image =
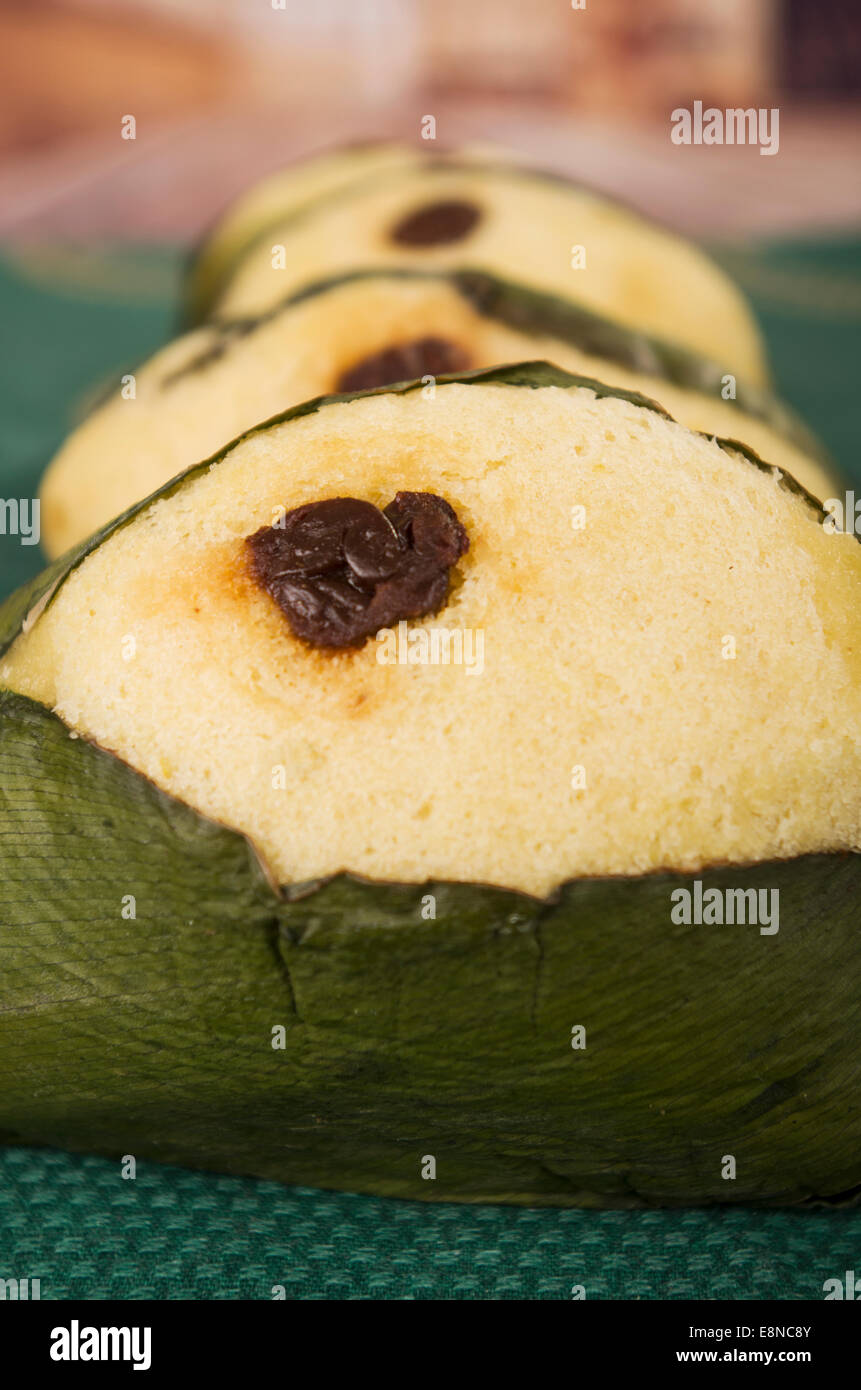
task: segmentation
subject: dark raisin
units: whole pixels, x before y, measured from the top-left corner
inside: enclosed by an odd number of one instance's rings
[[[421,247],[448,244],[462,240],[470,234],[481,218],[481,209],[474,204],[465,201],[452,200],[429,203],[408,214],[395,225],[390,234],[393,241],[402,245]]]
[[[253,578],[282,609],[295,636],[322,649],[358,647],[379,630],[407,618],[418,617],[437,610],[447,598],[450,569],[468,549],[469,540],[451,505],[433,493],[400,492],[382,512],[367,501],[351,498],[336,498],[303,505],[286,514],[278,524],[263,528],[246,539]]]
[[[340,392],[351,392],[386,386],[402,381],[463,371],[469,367],[470,360],[465,351],[457,344],[441,338],[428,337],[393,346],[361,360],[340,374],[335,389]]]

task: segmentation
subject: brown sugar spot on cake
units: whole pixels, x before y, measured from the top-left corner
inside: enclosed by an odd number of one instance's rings
[[[301,506],[287,513],[276,525],[265,527],[245,539],[249,575],[280,607],[294,636],[314,648],[338,651],[363,646],[368,638],[402,620],[437,612],[448,599],[450,570],[469,548],[469,539],[450,503],[433,493],[400,492],[383,510],[357,498],[332,498]]]
[[[348,719],[355,721],[363,721],[373,716],[380,704],[379,695],[375,698],[367,688],[361,687],[350,692],[346,702],[345,712]]]
[[[390,231],[391,240],[399,245],[415,247],[429,247],[451,244],[465,239],[473,230],[481,219],[481,209],[473,203],[463,200],[440,200],[425,204],[404,216]]]
[[[210,544],[199,551],[185,552],[181,562],[162,569],[142,555],[133,576],[128,579],[129,597],[143,620],[180,620],[206,622],[214,614],[222,614],[231,607],[247,604],[250,584],[246,566],[234,540]]]
[[[470,367],[471,359],[463,347],[447,339],[431,336],[395,345],[361,359],[343,371],[336,382],[335,390],[339,392],[352,392],[386,386],[402,381],[463,371]]]

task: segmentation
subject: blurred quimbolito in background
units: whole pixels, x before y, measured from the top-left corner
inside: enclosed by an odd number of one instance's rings
[[[861,184],[856,175],[861,102],[861,11],[837,0],[600,0],[316,0],[4,0],[0,12],[0,318],[14,345],[0,363],[0,433],[3,495],[34,496],[37,477],[74,417],[121,368],[145,356],[176,327],[176,287],[190,247],[236,192],[287,162],[339,142],[388,137],[419,144],[432,116],[438,148],[479,140],[506,147],[533,162],[586,180],[706,242],[751,295],[766,331],[780,389],[801,408],[848,471],[855,467],[856,411],[852,361],[857,360],[861,314]],[[755,144],[675,144],[672,113],[696,105],[779,113],[767,155]],[[39,567],[39,550],[0,536],[4,591]]]

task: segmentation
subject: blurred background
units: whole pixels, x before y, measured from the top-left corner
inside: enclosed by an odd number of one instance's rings
[[[391,134],[418,141],[421,115],[434,114],[441,145],[476,137],[503,142],[550,166],[588,178],[692,231],[712,235],[842,226],[861,217],[861,185],[857,164],[861,92],[861,7],[849,0],[540,0],[178,0],[0,0],[0,178],[3,182],[0,236],[192,238],[239,187],[296,156],[343,139]],[[714,106],[781,107],[779,158],[738,147],[680,148],[669,143],[669,113],[697,99]],[[120,119],[130,113],[137,119],[136,143],[120,141]]]

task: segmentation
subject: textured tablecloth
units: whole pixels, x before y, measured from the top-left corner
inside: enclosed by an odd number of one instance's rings
[[[0,1149],[0,1278],[39,1279],[41,1298],[269,1298],[278,1284],[289,1298],[570,1298],[573,1285],[584,1285],[587,1298],[821,1298],[823,1281],[861,1267],[861,1212],[708,1210],[600,1213],[411,1203],[326,1193],[140,1164],[135,1181],[123,1180],[117,1163],[47,1151]],[[103,252],[33,248],[8,254],[0,264],[0,497],[32,497],[40,470],[88,396],[151,351],[171,331],[180,255],[169,251],[106,248]],[[835,240],[720,252],[753,297],[766,330],[780,387],[825,441],[861,494],[858,364],[861,359],[861,240]],[[0,593],[4,594],[41,567],[38,549],[0,536]]]

